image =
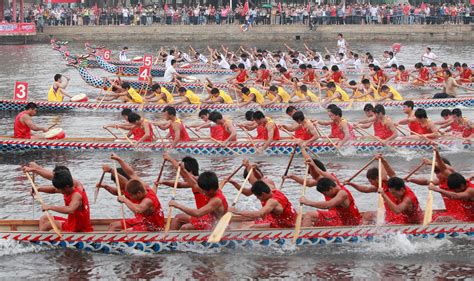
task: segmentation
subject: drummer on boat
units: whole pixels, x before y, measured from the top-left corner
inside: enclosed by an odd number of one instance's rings
[[[26,105],[25,110],[21,112],[15,117],[14,126],[14,138],[27,139],[34,139],[39,137],[31,135],[31,131],[37,131],[48,132],[47,128],[37,126],[32,120],[32,117],[37,114],[38,108],[36,104],[31,102]]]
[[[41,207],[43,211],[52,211],[68,215],[67,218],[56,216],[53,217],[53,222],[61,231],[68,232],[92,232],[93,228],[90,221],[90,212],[89,203],[85,189],[80,182],[72,177],[69,169],[64,166],[56,166],[52,171],[48,170],[33,162],[23,167],[23,172],[31,172],[52,181],[52,186],[38,187],[38,191],[50,194],[59,193],[63,195],[65,206],[55,206],[43,204]],[[54,229],[46,214],[39,219],[39,231],[49,231]]]
[[[48,93],[48,101],[51,102],[62,102],[65,95],[66,97],[72,98],[65,90],[69,84],[70,78],[62,75],[61,74],[57,74],[54,76],[54,80],[53,84]],[[65,83],[63,80],[63,76],[66,80]]]

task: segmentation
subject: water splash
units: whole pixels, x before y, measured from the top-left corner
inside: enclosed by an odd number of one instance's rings
[[[37,253],[42,251],[51,250],[52,248],[45,246],[36,245],[31,243],[23,243],[15,240],[5,239],[0,239],[0,257],[7,256],[22,254],[29,253]]]

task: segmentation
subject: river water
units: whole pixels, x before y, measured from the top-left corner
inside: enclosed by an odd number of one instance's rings
[[[437,278],[462,279],[474,277],[474,244],[472,239],[428,240],[409,240],[400,234],[367,243],[322,246],[313,248],[259,248],[255,249],[203,251],[197,248],[179,252],[154,255],[132,252],[127,255],[111,255],[52,249],[0,240],[0,278],[77,279],[116,278],[203,279],[306,278],[335,279],[432,279]],[[34,151],[21,153],[0,153],[0,160],[0,200],[0,219],[33,219],[32,200],[28,192],[30,188],[19,166],[33,160],[51,169],[56,164],[68,165],[75,177],[83,183],[92,198],[93,189],[101,174],[101,164],[110,163],[109,152]],[[3,100],[11,98],[14,80],[29,82],[31,99],[45,99],[55,73],[62,73],[72,77],[68,92],[75,94],[84,92],[92,96],[99,91],[86,86],[75,69],[65,66],[57,53],[51,50],[49,45],[33,45],[29,46],[0,46],[0,92]],[[118,113],[70,112],[66,113],[41,113],[33,119],[39,124],[48,125],[58,121],[68,136],[109,137],[100,127],[107,124],[121,121]],[[136,151],[118,153],[132,164],[146,182],[153,183],[162,161],[161,154]],[[349,147],[343,151],[345,157],[323,156],[322,161],[342,179],[346,179],[370,159],[370,155],[355,155]],[[438,56],[449,62],[459,61],[473,64],[473,45],[431,45]],[[243,157],[197,156],[202,170],[212,170],[222,177],[241,163]],[[421,157],[430,157],[430,153],[417,153],[400,151],[388,153],[387,157],[399,175],[403,176],[419,163]],[[91,217],[96,218],[116,218],[120,216],[119,205],[113,197],[102,190],[96,204],[91,204]],[[279,183],[281,174],[288,161],[287,157],[250,156],[251,160],[259,163],[265,173]],[[466,175],[473,174],[473,153],[454,149],[443,154],[452,161],[457,170]],[[411,66],[418,60],[425,46],[417,43],[405,43],[398,61]],[[377,198],[375,194],[363,194],[352,191],[360,211],[375,210]],[[0,135],[11,135],[15,112],[0,112]],[[355,50],[366,50],[379,54],[391,44],[383,42],[371,42],[366,46],[352,44]],[[284,191],[295,205],[301,188],[290,180],[284,185]],[[132,56],[148,53],[157,48],[151,45],[138,45],[128,44]],[[256,209],[259,205],[256,198],[240,198],[237,208]],[[177,200],[194,206],[191,191],[178,190]],[[158,194],[164,207],[171,198],[171,188],[160,187]],[[427,197],[426,188],[412,185],[423,208]],[[296,158],[290,172],[302,176],[304,167],[300,158]],[[364,116],[360,109],[344,113],[350,121]],[[45,196],[45,200],[51,204],[63,204],[61,196]],[[292,122],[283,114],[270,114],[277,122],[288,123]],[[401,110],[390,110],[389,114],[396,120],[403,117]],[[198,122],[197,115],[182,116],[188,124]],[[308,114],[313,118],[328,119],[324,111]],[[316,200],[322,200],[321,195],[310,189],[307,196]],[[225,192],[230,199],[237,193],[231,186],[226,186]],[[435,194],[434,208],[444,208],[439,195]],[[417,91],[401,91],[405,96],[414,97],[424,93]],[[174,179],[174,171],[165,168],[164,179]],[[431,117],[438,121],[440,110],[429,110]],[[472,109],[464,109],[464,115],[472,119],[474,115]],[[240,120],[244,112],[235,112],[229,117]],[[73,44],[72,52],[80,52],[83,45]],[[419,173],[419,177],[428,177],[429,170],[425,169]],[[36,204],[34,218],[40,217],[40,209]],[[119,43],[109,46],[116,51],[123,45]],[[159,115],[147,113],[147,118],[158,119]],[[366,184],[364,177],[360,176],[354,181]],[[99,76],[111,76],[104,72],[94,70]],[[37,180],[41,184],[48,184],[43,180]]]

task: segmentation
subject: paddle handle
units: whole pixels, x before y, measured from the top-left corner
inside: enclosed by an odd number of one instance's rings
[[[381,225],[383,224],[385,215],[384,200],[381,194],[379,192],[378,196],[378,200],[376,218],[376,225]],[[382,159],[378,159],[378,190],[382,189]]]
[[[278,189],[281,190],[285,181],[285,177],[288,175],[289,169],[290,168],[295,155],[296,150],[296,146],[294,146],[293,149],[292,153],[290,157],[290,159],[287,165],[286,169],[282,178],[281,184],[280,185]]]
[[[113,170],[116,184],[117,190],[117,197],[121,197],[122,195],[122,193],[120,183],[116,166],[116,164],[117,163],[113,162]],[[126,229],[125,213],[124,210],[123,203],[121,203],[121,212],[123,227],[125,231]]]
[[[101,188],[97,187],[96,188],[96,189],[94,193],[94,199],[93,203],[95,204],[98,197],[99,189]],[[105,172],[103,172],[100,179],[98,183],[99,187],[102,183],[105,175]]]
[[[244,166],[243,164],[241,165],[236,169],[231,173],[233,174],[231,174],[221,182],[219,189],[222,189],[227,182]]]
[[[124,131],[120,128],[118,128],[118,129],[127,140],[133,147],[134,145],[134,144]]]
[[[159,183],[160,180],[165,166],[167,160],[164,159],[160,170],[157,178],[154,184],[153,192],[154,191],[156,193]]]
[[[377,159],[373,158],[368,162],[352,176],[348,179],[347,178],[346,182],[350,182],[351,181],[355,178],[364,170],[374,162]]]
[[[103,128],[106,130],[117,139],[118,139],[118,136],[114,134],[111,130],[106,127]]]
[[[426,164],[422,161],[419,165],[410,172],[404,179],[406,181],[420,169]]]
[[[428,225],[432,220],[432,209],[433,199],[433,195],[431,190],[429,190],[428,193],[427,203],[426,205],[423,222],[423,225]],[[432,165],[431,168],[430,180],[429,185],[431,185],[433,181],[434,177],[434,173],[436,161],[436,151],[433,151]]]
[[[33,196],[40,204],[44,204],[44,202],[39,192],[37,187],[32,178],[28,172],[25,172],[25,173],[31,184],[35,192],[35,196]],[[62,239],[62,235],[60,230],[56,224],[54,219],[49,212],[50,211],[44,210],[43,212],[45,213],[55,233]]]
[[[324,134],[320,131],[318,126],[315,126],[316,129],[320,135],[326,138],[337,151],[338,153],[342,155],[341,151],[340,150],[331,139],[328,135]]]
[[[167,234],[170,228],[171,223],[172,219],[172,211],[173,207],[171,206],[169,206],[167,219],[164,232]],[[172,200],[174,200],[176,195],[177,185],[178,187],[178,182],[181,170],[181,166],[178,166],[177,172],[176,176],[172,193]]]
[[[299,205],[299,212],[298,212],[293,235],[292,243],[295,245],[299,236],[301,227],[303,212],[303,206],[300,202]],[[306,165],[305,174],[303,182],[303,186],[301,192],[301,193],[302,198],[305,194],[307,186],[307,179],[309,172],[309,165]]]
[[[251,168],[248,173],[246,178],[245,179],[238,192],[236,196],[233,201],[232,206],[233,207],[235,206],[244,188],[250,177],[253,172],[253,168]]]

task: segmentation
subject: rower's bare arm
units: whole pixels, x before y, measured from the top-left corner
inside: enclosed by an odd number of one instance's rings
[[[103,188],[111,194],[116,196],[118,195],[117,190],[118,189],[114,186],[113,186],[102,184],[101,187]]]
[[[382,173],[382,177],[385,178],[386,176],[390,177],[394,177],[396,176],[396,172],[394,170],[385,158],[381,157],[382,167],[383,165]],[[386,175],[383,174],[386,173]]]
[[[407,181],[415,184],[418,185],[426,186],[429,185],[429,180],[425,178],[409,178]]]
[[[131,166],[115,153],[112,153],[111,158],[113,160],[117,161],[117,162],[122,168],[124,172],[128,175],[130,179],[139,179],[134,170]]]
[[[23,167],[23,171],[28,172],[32,172],[46,179],[51,180],[52,180],[54,175],[52,170],[50,170],[46,169],[34,162],[30,162],[28,165]]]
[[[49,206],[48,209],[59,213],[67,214],[71,214],[75,212],[78,208],[82,206],[82,196],[78,193],[73,193],[71,201],[68,206]]]
[[[328,201],[312,201],[306,200],[305,205],[320,209],[328,209],[339,206],[341,204],[348,198],[347,193],[342,191],[343,192],[339,191],[337,195]]]
[[[377,188],[371,185],[370,186],[366,185],[362,185],[351,182],[346,182],[345,185],[347,185],[351,186],[357,190],[358,191],[364,193],[370,193],[377,192]]]
[[[448,197],[449,198],[457,200],[463,200],[474,201],[474,189],[472,188],[466,188],[466,190],[462,192],[454,192],[443,189],[437,187],[433,187],[432,190],[440,193]]]
[[[24,115],[22,118],[23,123],[31,129],[31,130],[36,131],[40,131],[47,132],[48,130],[46,128],[40,127],[34,124],[30,116]]]
[[[218,198],[213,197],[215,198],[210,199],[208,203],[204,206],[198,209],[191,208],[184,206],[181,205],[175,206],[179,209],[188,215],[194,217],[199,217],[204,216],[208,214],[217,210],[222,204],[221,200]]]
[[[401,203],[397,205],[389,198],[385,192],[384,193],[383,191],[382,196],[387,205],[394,213],[398,214],[402,213],[407,210],[408,210],[413,207],[413,204],[409,196],[404,196],[404,197]]]
[[[51,194],[58,193],[60,192],[53,186],[39,186],[38,189],[39,192]]]
[[[237,211],[236,214],[241,215],[245,217],[252,218],[254,219],[261,218],[270,213],[277,207],[278,203],[277,201],[273,199],[269,199],[265,205],[264,207],[259,210],[255,211]]]
[[[124,203],[133,213],[137,214],[141,214],[145,213],[149,210],[153,208],[153,203],[150,198],[145,198],[138,204],[136,204],[132,202],[127,198],[124,197],[123,199]]]
[[[241,195],[242,194],[248,197],[252,195],[251,189],[247,188],[243,188],[242,191]],[[227,181],[233,185],[235,189],[239,191],[241,187],[241,185],[237,182],[233,180],[231,180]]]

